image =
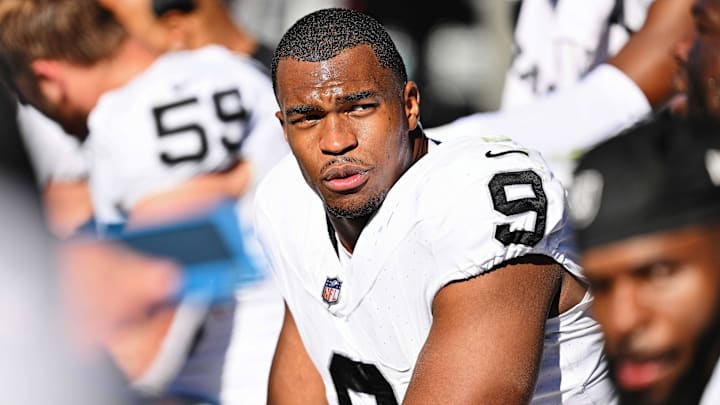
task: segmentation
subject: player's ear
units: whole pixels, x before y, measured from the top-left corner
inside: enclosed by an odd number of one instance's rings
[[[57,80],[60,78],[62,69],[60,62],[54,60],[46,59],[36,59],[31,64],[31,69],[38,79],[49,80]]]
[[[63,66],[59,61],[44,59],[39,59],[32,62],[31,68],[38,82],[38,86],[44,97],[52,102],[57,102],[63,98]]]
[[[412,81],[408,81],[405,85],[403,94],[405,114],[408,122],[408,127],[410,131],[415,130],[419,122],[420,106],[420,94],[417,85]]]
[[[281,111],[277,111],[275,114],[275,115],[279,122],[283,130],[284,137],[287,143],[287,132],[285,128],[285,124],[283,115]]]

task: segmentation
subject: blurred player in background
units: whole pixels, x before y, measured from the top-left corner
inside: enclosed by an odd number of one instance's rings
[[[542,0],[525,0],[521,8],[516,33],[515,57],[508,72],[501,111],[494,113],[479,113],[429,131],[432,136],[443,139],[446,128],[454,136],[460,133],[479,134],[491,132],[510,137],[518,142],[541,152],[563,183],[568,186],[572,178],[573,157],[579,152],[648,116],[653,110],[664,107],[675,93],[674,80],[678,71],[678,52],[686,51],[693,34],[692,7],[694,0],[617,1],[603,0],[590,3],[567,1],[549,2]]]
[[[110,9],[129,31],[152,48],[160,52],[183,49],[192,49],[215,43],[226,47],[240,54],[248,54],[268,68],[273,51],[260,42],[232,20],[226,4],[219,0],[100,0],[101,4]],[[92,205],[87,181],[89,169],[85,149],[80,141],[67,136],[57,124],[47,119],[31,106],[22,104],[19,109],[18,120],[38,176],[38,180],[43,190],[49,225],[57,236],[68,237],[92,217]],[[248,168],[241,165],[235,173],[239,175]]]
[[[663,116],[635,128],[590,150],[579,162],[570,196],[570,201],[584,268],[595,297],[593,311],[604,330],[606,351],[611,365],[611,374],[620,392],[623,404],[720,404],[720,367],[716,367],[720,354],[720,182],[720,126],[703,122],[679,122]]]
[[[101,4],[110,9],[134,36],[153,48],[163,52],[184,49],[192,49],[212,44],[221,45],[239,54],[249,55],[269,69],[272,52],[231,19],[227,2],[219,0],[100,0]],[[227,327],[229,322],[233,321],[231,338],[222,378],[221,400],[224,404],[265,403],[267,381],[272,355],[282,319],[282,304],[279,294],[268,277],[238,291],[234,318],[228,318],[226,314],[234,308],[225,302],[223,309],[218,303],[206,318],[206,324],[203,329]],[[232,177],[241,177],[243,168],[235,168],[229,175],[219,174],[201,176],[185,186],[194,189],[196,185],[208,181],[233,181]],[[255,169],[251,173],[252,177],[241,203],[251,201],[255,185],[264,175],[264,171]],[[192,373],[194,367],[190,364],[184,368],[189,373],[181,373],[173,384],[190,386],[200,373]],[[251,207],[248,203],[241,212],[244,226],[252,222]],[[278,155],[278,150],[267,150],[267,160],[273,163]],[[254,236],[249,228],[244,237],[252,243]],[[263,261],[256,256],[258,263]]]
[[[163,56],[127,34],[111,15],[92,1],[75,2],[39,1],[4,2],[2,9],[3,27],[2,37],[4,62],[15,84],[26,100],[63,125],[65,131],[82,136],[89,132],[87,140],[94,214],[99,224],[121,224],[129,220],[143,222],[160,220],[167,212],[167,203],[184,211],[225,197],[242,195],[255,180],[244,171],[237,173],[232,169],[244,164],[240,159],[250,160],[252,173],[262,173],[287,150],[272,113],[276,107],[269,81],[254,64],[219,47],[211,47],[192,52],[175,52]],[[181,344],[173,344],[171,350],[164,336],[176,336],[173,311],[148,320],[148,324],[113,339],[111,347],[128,375],[151,389],[162,391],[184,363],[184,355],[166,351],[190,351],[197,335],[204,332],[196,327],[182,328]],[[210,397],[216,396],[220,385],[220,375],[205,367],[196,387],[185,381],[175,388]],[[211,364],[221,373],[226,346],[216,345],[218,353],[204,359],[204,366]],[[196,324],[202,321],[205,311],[189,307]],[[212,172],[221,174],[198,179],[197,175]],[[228,339],[228,333],[208,337],[216,339]],[[222,173],[229,169],[230,181]]]

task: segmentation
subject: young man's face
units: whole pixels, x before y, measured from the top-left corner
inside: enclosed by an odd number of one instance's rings
[[[67,134],[83,139],[88,135],[87,120],[89,114],[95,103],[94,96],[98,90],[89,87],[90,80],[84,80],[83,76],[84,68],[72,68],[70,64],[62,63],[69,68],[63,70],[62,79],[40,77],[36,79],[34,84],[30,85],[23,81],[17,83],[18,90],[31,105],[60,125]]]
[[[277,70],[277,93],[280,109],[277,115],[283,124],[286,138],[309,185],[322,198],[330,215],[346,218],[358,218],[366,216],[377,210],[392,186],[412,163],[412,146],[408,131],[416,128],[419,103],[419,97],[415,84],[409,83],[403,88],[388,69],[381,66],[369,46],[362,45],[344,51],[334,58],[319,62],[303,62],[288,58],[280,61]]]
[[[712,231],[707,228],[689,228],[680,230],[637,237],[590,249],[583,256],[583,264],[595,298],[593,311],[605,334],[605,346],[611,367],[611,373],[622,395],[629,403],[644,404],[660,404],[675,400],[674,396],[687,389],[688,372],[700,370],[698,358],[713,365],[717,360],[705,343],[717,337],[720,302],[720,255],[717,243],[720,239],[717,230]]]

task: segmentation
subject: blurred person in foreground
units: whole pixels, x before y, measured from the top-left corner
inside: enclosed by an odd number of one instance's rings
[[[269,80],[253,62],[218,46],[162,54],[127,33],[111,14],[94,0],[72,1],[4,1],[0,6],[0,39],[4,66],[24,99],[62,125],[66,132],[87,138],[90,184],[95,220],[101,232],[111,228],[163,222],[175,211],[188,213],[226,198],[244,195],[256,179],[247,170],[235,171],[237,167],[250,164],[252,173],[263,173],[275,162],[267,156],[282,157],[287,151],[272,113],[276,105]],[[148,315],[145,323],[137,323],[106,341],[119,364],[138,388],[151,393],[176,390],[217,400],[231,323],[220,329],[198,327],[207,319],[209,303],[183,301]],[[173,384],[173,380],[181,370],[192,377]],[[232,319],[232,310],[214,317],[211,310],[209,318]],[[188,364],[187,358],[197,359],[197,363]],[[201,176],[210,172],[219,176]],[[206,352],[204,342],[211,346]]]
[[[256,229],[286,303],[285,319],[272,367],[268,402],[275,404],[400,404],[449,403],[453,404],[612,403],[615,395],[607,379],[599,327],[587,311],[591,300],[562,244],[566,217],[564,191],[537,154],[507,140],[460,136],[440,144],[426,137],[419,123],[420,92],[414,82],[408,81],[404,63],[383,25],[366,15],[346,9],[323,9],[302,17],[283,35],[274,57],[272,75],[280,111],[276,112],[293,153],[270,172],[259,188],[256,201]]]
[[[8,89],[0,84],[0,121],[5,123],[0,131],[0,207],[0,321],[4,328],[0,336],[0,387],[3,403],[14,404],[107,405],[129,405],[137,403],[134,397],[126,388],[124,380],[103,351],[93,344],[94,339],[78,329],[91,317],[83,317],[82,323],[71,323],[71,316],[76,320],[63,289],[69,286],[57,271],[64,271],[65,266],[58,266],[58,247],[44,226],[40,199],[31,167],[13,119],[15,112],[15,100]],[[147,289],[137,288],[133,305],[146,305],[146,309],[155,304],[157,295]],[[84,281],[76,277],[72,287],[87,292]],[[134,310],[128,310],[119,321],[128,320]],[[110,317],[103,317],[106,325],[111,322]],[[71,268],[79,268],[75,262]]]
[[[680,121],[664,116],[638,126],[592,149],[580,159],[570,195],[571,211],[584,268],[594,296],[593,313],[603,328],[612,377],[619,390],[623,404],[720,404],[720,369],[716,367],[720,353],[720,210],[720,128],[715,122],[697,121]]]

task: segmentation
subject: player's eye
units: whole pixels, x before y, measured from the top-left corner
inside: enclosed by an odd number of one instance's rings
[[[609,280],[601,279],[589,279],[589,282],[591,291],[595,296],[607,294],[610,288],[610,284],[611,284]]]
[[[289,122],[294,125],[298,124],[303,125],[309,125],[316,122],[323,117],[318,113],[311,113],[297,116],[290,119]]]
[[[679,268],[678,264],[668,261],[660,261],[645,267],[636,274],[645,281],[652,284],[662,283],[672,278]]]
[[[351,112],[356,113],[362,113],[367,112],[376,107],[377,107],[377,103],[363,103],[359,104],[354,104],[350,109]]]

